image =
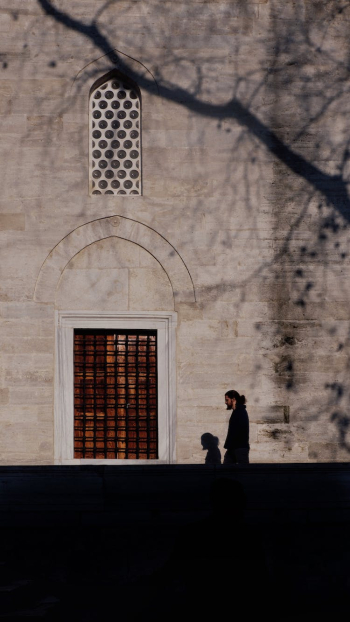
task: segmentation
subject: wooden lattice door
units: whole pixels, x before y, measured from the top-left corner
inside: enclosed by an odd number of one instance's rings
[[[117,459],[158,459],[157,376],[157,331],[147,330],[74,330],[74,458]]]

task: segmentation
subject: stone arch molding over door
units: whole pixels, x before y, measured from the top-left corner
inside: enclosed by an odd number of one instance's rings
[[[95,220],[79,227],[62,239],[50,253],[41,267],[37,280],[34,293],[34,301],[54,304],[56,290],[63,271],[72,258],[86,247],[100,240],[110,237],[118,237],[134,243],[148,251],[160,264],[167,274],[172,286],[175,304],[195,302],[195,292],[191,276],[184,262],[177,251],[165,238],[150,227],[137,221],[121,216],[113,216]]]

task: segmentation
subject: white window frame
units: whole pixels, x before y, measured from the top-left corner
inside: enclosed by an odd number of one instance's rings
[[[132,465],[169,464],[176,461],[176,360],[175,355],[177,314],[173,312],[149,312],[105,313],[65,311],[56,311],[55,403],[54,408],[55,425],[54,430],[54,462],[58,465],[81,465],[85,464]],[[158,380],[158,424],[159,458],[146,460],[142,459],[74,459],[74,329],[136,329],[157,330]]]

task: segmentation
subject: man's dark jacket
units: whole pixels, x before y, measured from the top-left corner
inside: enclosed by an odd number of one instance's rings
[[[248,414],[245,405],[238,404],[230,417],[227,437],[224,446],[229,452],[239,448],[245,448],[249,449],[249,423]]]

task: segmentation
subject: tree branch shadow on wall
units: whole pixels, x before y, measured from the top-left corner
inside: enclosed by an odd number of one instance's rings
[[[347,230],[350,217],[350,204],[348,192],[349,174],[349,152],[350,138],[346,135],[340,140],[334,140],[330,133],[322,138],[325,144],[316,143],[308,159],[298,152],[314,126],[320,122],[330,108],[349,96],[348,72],[344,63],[313,43],[311,33],[311,24],[300,16],[300,23],[281,26],[281,20],[274,20],[276,48],[272,59],[262,78],[249,89],[250,76],[241,76],[232,86],[233,96],[229,101],[219,104],[208,103],[203,96],[205,76],[201,66],[194,59],[191,83],[187,89],[173,82],[158,67],[156,77],[160,99],[176,103],[189,111],[218,122],[218,128],[225,122],[234,121],[241,131],[236,142],[237,150],[242,141],[249,141],[255,152],[257,144],[284,168],[284,176],[298,178],[306,184],[290,192],[289,201],[301,207],[293,217],[280,249],[273,257],[271,262],[263,262],[256,273],[239,283],[233,284],[232,279],[210,289],[220,295],[225,287],[229,290],[239,287],[244,300],[244,290],[256,276],[260,276],[267,271],[275,271],[279,282],[287,278],[294,293],[293,305],[307,317],[307,309],[312,303],[312,293],[317,284],[304,273],[309,262],[320,260],[322,266],[329,269],[326,245],[338,249],[338,260],[346,259],[348,255],[338,240],[342,231]],[[114,5],[118,11],[118,2],[107,2],[90,23],[84,23],[57,9],[47,0],[38,0],[43,10],[55,20],[88,39],[102,54],[106,54],[117,67],[138,82],[143,89],[154,91],[154,83],[151,77],[140,75],[113,46],[98,24],[104,10]],[[288,97],[291,92],[304,121],[306,111],[306,121],[295,128],[294,136],[290,129],[280,132],[259,119],[255,112],[257,99],[266,84],[275,91],[280,88],[286,92]],[[297,390],[298,378],[293,353],[294,344],[293,337],[278,329],[278,339],[282,342],[280,358],[275,364],[276,374],[284,382],[286,390],[293,393]],[[327,405],[316,416],[326,413],[329,407],[337,409],[330,413],[330,422],[337,425],[340,445],[348,450],[345,440],[349,418],[342,410],[338,411],[346,391],[341,394],[332,392]],[[305,75],[299,76],[310,52],[325,56],[322,62],[332,64],[329,71],[327,66],[318,84],[327,81],[326,93],[314,92],[314,80]],[[295,257],[294,241],[315,201],[320,215],[312,246],[300,245],[299,257]],[[333,22],[347,9],[342,3],[334,2],[327,13],[325,23],[321,26],[323,39]],[[316,164],[325,149],[338,164],[333,174]],[[250,203],[251,170],[247,167],[237,184],[244,183],[247,189],[246,204]],[[172,72],[182,60],[175,52],[166,63]],[[249,97],[238,98],[245,80],[248,85]],[[270,122],[279,126],[279,112],[275,110]],[[345,343],[339,340],[338,349],[349,349],[349,334]],[[228,165],[226,183],[230,183],[232,171]],[[329,85],[330,74],[334,74],[335,66],[338,73]],[[293,93],[300,79],[301,85],[296,97]],[[280,319],[284,316],[282,291]],[[290,278],[290,266],[295,267],[294,276]],[[308,403],[307,410],[312,412],[314,406]],[[286,200],[284,186],[281,204]],[[288,143],[283,135],[292,135]],[[248,5],[245,9],[248,17],[250,9]],[[346,373],[349,368],[349,360],[346,361]],[[251,165],[257,163],[253,155]],[[329,383],[325,383],[325,389],[329,391]],[[350,405],[348,393],[346,408]],[[289,75],[285,76],[285,64]],[[209,20],[208,29],[210,34],[211,25]]]

